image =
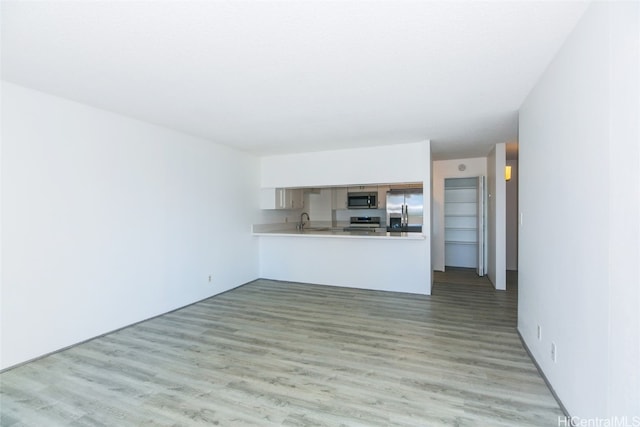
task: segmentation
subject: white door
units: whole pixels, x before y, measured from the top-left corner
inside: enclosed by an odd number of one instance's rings
[[[486,201],[485,178],[484,176],[479,176],[477,186],[477,252],[478,256],[477,273],[480,277],[486,275],[486,224],[485,219]]]

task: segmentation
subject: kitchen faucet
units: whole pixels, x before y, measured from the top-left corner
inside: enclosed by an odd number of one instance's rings
[[[303,220],[303,216],[305,215],[307,216],[307,220],[310,221],[310,218],[308,213],[304,212],[302,212],[300,216],[300,221],[298,225],[298,229],[301,230],[303,230],[304,225],[306,224]]]

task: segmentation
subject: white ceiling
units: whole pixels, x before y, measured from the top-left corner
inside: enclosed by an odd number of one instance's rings
[[[261,155],[400,143],[431,139],[435,160],[487,155],[492,144],[517,140],[517,110],[586,8],[584,2],[304,1],[181,1],[44,1],[2,1],[2,79],[199,136]]]

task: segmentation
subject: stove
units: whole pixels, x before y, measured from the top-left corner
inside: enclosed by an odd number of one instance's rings
[[[342,230],[346,231],[375,231],[375,229],[380,228],[380,217],[375,217],[364,216],[360,217],[350,217],[350,225]]]

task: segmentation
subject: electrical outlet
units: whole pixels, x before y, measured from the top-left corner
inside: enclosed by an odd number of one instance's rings
[[[208,282],[212,282],[212,276],[211,273],[208,277]]]
[[[551,345],[551,360],[555,363],[557,359],[557,349],[555,343],[552,342]]]
[[[537,339],[540,341],[542,337],[541,326],[539,325],[537,325]]]

